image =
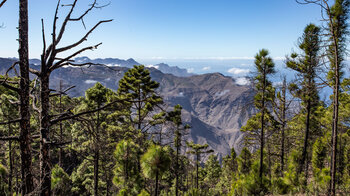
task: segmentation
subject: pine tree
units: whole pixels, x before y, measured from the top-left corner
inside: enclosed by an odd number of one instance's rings
[[[72,184],[71,180],[69,176],[60,166],[56,165],[55,165],[52,170],[51,183],[52,181],[51,187],[52,185],[52,191],[54,195],[69,195],[71,192],[72,187],[71,183]]]
[[[205,168],[206,176],[204,180],[204,181],[207,185],[208,189],[214,192],[215,187],[218,182],[220,177],[222,174],[222,170],[218,159],[217,156],[212,154],[212,155],[209,156],[208,159],[205,164]]]
[[[124,100],[121,104],[125,110],[121,111],[124,112],[120,115],[125,117],[124,122],[129,122],[134,128],[142,133],[146,133],[151,125],[148,118],[152,116],[152,112],[157,108],[155,107],[163,103],[162,98],[156,93],[156,89],[159,87],[159,83],[156,82],[151,79],[150,73],[143,65],[137,66],[135,64],[134,68],[130,69],[125,73],[123,78],[119,81],[119,85],[118,89],[117,94],[120,100]]]
[[[241,152],[241,153],[238,158],[238,172],[241,174],[248,174],[250,171],[252,163],[252,156],[250,151],[245,147],[244,147]]]
[[[121,140],[117,145],[114,154],[116,162],[114,169],[114,173],[115,175],[113,179],[113,183],[119,188],[120,188],[120,192],[125,191],[131,195],[136,195],[141,189],[142,181],[138,167],[138,157],[141,150],[139,146],[130,140]]]
[[[183,137],[185,131],[191,127],[187,124],[185,125],[182,123],[181,114],[182,107],[180,105],[176,105],[174,108],[174,110],[167,113],[166,120],[167,120],[173,123],[175,127],[174,142],[174,146],[176,150],[175,159],[175,174],[176,178],[175,187],[175,195],[178,196],[179,182],[179,159],[181,150],[182,142],[182,135]]]
[[[170,164],[170,159],[168,151],[166,147],[164,147],[157,145],[153,145],[151,146],[150,146],[146,153],[142,156],[141,161],[141,165],[143,174],[148,178],[154,179],[155,181],[155,190],[154,195],[157,196],[159,195],[159,188],[158,190],[159,185],[159,181],[162,177],[165,171],[169,168]]]
[[[98,195],[100,178],[99,180],[101,168],[100,169],[101,156],[107,156],[109,152],[104,152],[107,148],[107,136],[105,126],[101,126],[106,119],[108,114],[106,111],[100,111],[99,109],[107,103],[107,97],[114,93],[99,83],[97,83],[92,87],[85,91],[85,98],[80,99],[80,106],[79,104],[76,110],[80,112],[95,110],[98,112],[94,113],[90,113],[81,118],[80,122],[77,122],[72,131],[75,135],[76,140],[77,140],[75,149],[81,153],[86,153],[86,156],[92,156],[94,172],[94,195]]]
[[[305,174],[307,179],[308,171],[308,165],[307,156],[310,137],[310,132],[315,134],[319,130],[318,125],[315,114],[315,111],[319,105],[319,101],[317,85],[315,79],[317,75],[317,70],[320,66],[319,59],[320,41],[320,28],[312,24],[308,24],[304,30],[303,36],[301,38],[301,44],[300,42],[299,47],[304,53],[299,55],[295,53],[291,55],[291,59],[287,59],[287,66],[297,72],[298,79],[299,83],[294,83],[290,85],[290,90],[294,95],[302,100],[303,109],[301,112],[306,115],[305,119],[305,131],[304,142],[302,151],[302,155],[299,166],[298,170],[298,174],[300,174],[304,168],[305,170]]]
[[[209,145],[207,144],[202,145],[200,144],[196,144],[192,141],[193,142],[186,142],[187,146],[192,150],[187,151],[187,153],[195,155],[196,173],[196,189],[199,190],[199,165],[201,160],[201,156],[204,154],[206,154],[214,152],[212,149],[208,149],[209,147]]]
[[[257,93],[254,99],[256,108],[258,109],[261,114],[260,117],[260,170],[259,175],[262,181],[263,174],[263,170],[264,148],[264,142],[265,138],[264,131],[266,125],[265,118],[265,114],[269,114],[269,111],[267,109],[268,104],[273,100],[274,96],[274,90],[272,86],[272,83],[268,80],[268,76],[275,73],[274,67],[275,65],[271,57],[268,57],[269,53],[266,49],[262,49],[255,57],[255,67],[257,71],[257,75],[255,78],[256,82],[255,86]]]
[[[328,58],[330,62],[331,69],[328,73],[328,78],[333,89],[333,110],[332,133],[332,146],[331,169],[331,180],[330,191],[331,195],[336,195],[336,187],[337,179],[336,181],[337,159],[337,147],[339,112],[339,95],[341,90],[340,87],[342,76],[342,69],[344,65],[343,63],[345,59],[346,53],[346,48],[347,38],[349,34],[348,28],[350,23],[348,23],[350,8],[350,0],[335,0],[334,5],[330,8],[327,9],[328,21],[329,42],[330,44],[328,50]]]

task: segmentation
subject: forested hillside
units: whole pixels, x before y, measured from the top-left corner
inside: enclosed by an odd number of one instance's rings
[[[42,24],[43,49],[41,59],[30,65],[28,54],[28,0],[19,0],[19,58],[11,64],[11,58],[4,61],[10,65],[0,77],[0,195],[177,195],[294,195],[350,195],[350,78],[343,73],[350,67],[346,64],[349,27],[350,0],[322,0],[298,2],[318,6],[322,11],[322,26],[308,24],[300,35],[296,52],[287,55],[285,64],[296,77],[293,81],[284,80],[278,85],[274,85],[269,78],[277,72],[274,61],[267,49],[258,50],[255,59],[255,69],[251,87],[237,85],[233,79],[217,73],[184,77],[169,75],[141,65],[116,70],[101,63],[73,59],[87,51],[98,49],[102,43],[86,45],[89,36],[98,28],[102,28],[113,20],[102,20],[88,28],[83,36],[71,39],[72,43],[62,40],[68,27],[80,20],[87,29],[84,19],[92,10],[104,8],[94,0],[81,15],[75,12],[78,0],[73,0],[71,4],[62,4],[59,0],[55,10],[51,33],[46,35],[44,20]],[[75,80],[84,80],[85,85],[90,84],[82,96],[79,90],[72,96],[74,88],[69,85]],[[324,87],[333,91],[327,100],[320,100],[320,91]],[[80,72],[87,72],[87,77],[100,72],[95,78],[80,79]],[[62,8],[67,10],[63,18],[58,16]],[[235,144],[237,134],[241,137],[239,145]],[[0,0],[0,9],[8,2]]]

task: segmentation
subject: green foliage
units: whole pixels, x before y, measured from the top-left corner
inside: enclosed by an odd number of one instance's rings
[[[161,179],[162,179],[163,175],[167,170],[170,166],[171,160],[169,155],[169,151],[168,147],[164,147],[157,145],[151,145],[148,149],[146,153],[141,157],[141,163],[142,171],[145,177],[151,179],[155,180],[155,195],[157,196],[159,191],[158,184]]]
[[[295,53],[291,55],[291,58],[288,58],[286,63],[287,67],[297,72],[298,79],[298,83],[292,83],[289,88],[292,93],[303,101],[304,107],[306,107],[306,103],[309,101],[312,103],[311,107],[317,106],[319,98],[318,97],[318,90],[316,85],[315,78],[317,75],[317,70],[320,66],[319,58],[320,42],[320,28],[313,24],[310,24],[305,27],[304,32],[300,40],[299,47],[304,53],[299,55]]]
[[[221,195],[226,195],[230,192],[230,188],[233,180],[238,171],[238,158],[234,148],[231,148],[231,153],[223,158],[222,163],[222,172],[219,181],[216,185],[216,189],[220,194]]]
[[[311,163],[312,161],[312,168],[314,169],[314,173],[318,173],[319,172],[315,170],[322,170],[324,167],[324,163],[327,156],[328,151],[327,146],[328,145],[327,141],[327,137],[323,137],[317,139],[313,146],[312,158]]]
[[[183,195],[186,196],[200,196],[200,191],[198,189],[194,188],[193,188],[189,190]]]
[[[269,57],[269,52],[265,49],[263,49],[259,51],[259,52],[255,57],[255,67],[257,71],[257,77],[256,75],[255,80],[256,82],[255,87],[258,91],[255,96],[254,101],[255,107],[261,110],[261,109],[265,108],[265,104],[266,104],[273,99],[274,95],[274,88],[272,87],[272,83],[268,80],[268,76],[275,73],[275,68],[274,70],[275,65],[271,57]],[[264,104],[262,103],[265,102]]]
[[[139,196],[150,196],[150,195],[147,191],[143,189],[138,195]]]
[[[7,195],[8,193],[7,188],[7,184],[5,182],[7,178],[6,178],[8,173],[7,169],[1,164],[0,165],[0,195]]]
[[[272,188],[271,188],[273,193],[278,194],[284,195],[288,193],[289,193],[289,192],[291,188],[291,186],[286,182],[286,178],[278,177],[274,179],[273,179],[271,183],[272,183]]]
[[[72,181],[71,181],[69,176],[62,168],[57,165],[55,165],[52,170],[51,181],[51,188],[54,195],[68,195],[71,193],[72,185]]]
[[[141,165],[143,173],[147,178],[155,179],[157,175],[162,176],[162,175],[169,167],[170,163],[170,159],[168,151],[168,149],[160,146],[158,145],[153,145],[151,146],[150,146],[146,153],[142,156],[141,161]]]
[[[75,195],[82,195],[84,196],[93,195],[93,167],[90,161],[86,160],[84,160],[79,166],[76,171],[73,172],[71,176],[72,184],[73,185],[72,192]]]
[[[145,125],[147,121],[147,117],[151,117],[153,116],[152,112],[155,110],[156,106],[162,104],[163,102],[162,98],[156,94],[156,90],[159,86],[159,84],[151,79],[150,72],[143,65],[137,66],[135,64],[134,68],[130,69],[125,73],[123,78],[119,81],[119,85],[117,93],[119,99],[123,100],[119,106],[124,109],[118,113],[120,120],[123,119],[122,121],[129,124],[143,133],[147,132],[148,127]]]
[[[208,159],[205,164],[206,178],[205,176],[204,181],[207,185],[210,190],[213,190],[218,182],[220,177],[222,174],[222,170],[219,162],[216,155],[210,155]]]
[[[330,169],[328,168],[319,169],[321,168],[314,168],[313,175],[313,180],[312,178],[313,183],[309,185],[309,189],[313,194],[318,195],[323,194],[327,194],[328,192],[329,184],[331,179],[330,174]]]
[[[260,163],[257,159],[252,165],[251,170],[248,174],[241,174],[239,175],[237,180],[234,180],[232,186],[231,190],[230,195],[264,195],[268,193],[270,185],[270,182],[266,176],[267,176],[267,168],[265,164],[263,166],[263,177],[261,180],[259,176],[260,167]]]
[[[239,174],[243,174],[245,175],[249,173],[251,168],[252,162],[252,156],[249,150],[245,147],[244,147],[241,152],[240,156],[238,158],[238,170]]]
[[[203,154],[207,153],[211,153],[214,151],[212,150],[207,150],[209,146],[208,144],[200,145],[202,144],[197,144],[192,141],[190,142],[186,142],[187,146],[192,149],[187,152],[187,153],[196,155],[197,159],[197,163],[200,159],[200,155]]]
[[[333,5],[330,10],[331,19],[332,23],[328,23],[329,40],[329,44],[327,52],[328,58],[330,62],[331,67],[328,73],[327,77],[329,81],[330,85],[334,86],[336,79],[336,67],[339,66],[340,74],[340,79],[343,75],[343,72],[341,70],[344,66],[343,62],[346,57],[346,50],[349,32],[349,23],[348,23],[350,7],[350,0],[335,0]]]
[[[97,82],[94,86],[86,90],[85,95],[86,98],[88,103],[95,103],[98,107],[100,106],[107,101],[106,95],[108,91],[108,89],[102,85],[103,84]]]
[[[120,194],[124,191],[129,194],[136,195],[141,189],[142,180],[138,166],[138,159],[140,148],[137,144],[130,140],[121,140],[117,145],[114,154],[116,162],[115,162],[113,183],[121,189]]]
[[[288,158],[288,164],[287,171],[284,172],[284,177],[283,182],[288,188],[290,193],[297,193],[304,189],[303,185],[305,184],[305,176],[303,172],[299,174],[297,172],[301,156],[302,152],[301,151],[296,149],[291,152]]]

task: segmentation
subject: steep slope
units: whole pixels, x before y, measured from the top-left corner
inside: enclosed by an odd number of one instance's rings
[[[233,78],[225,76],[219,73],[215,73],[185,77],[178,77],[171,74],[165,74],[154,68],[150,68],[152,78],[160,83],[159,93],[163,96],[166,103],[170,106],[180,104],[184,107],[183,120],[191,125],[191,131],[188,139],[192,140],[199,143],[208,143],[221,157],[229,153],[232,146],[239,150],[239,142],[242,135],[239,130],[242,125],[244,125],[254,109],[252,102],[254,94],[252,86],[242,86],[237,84]],[[65,85],[75,85],[76,87],[68,93],[72,96],[84,96],[85,90],[93,86],[96,82],[100,82],[107,87],[116,90],[118,87],[118,82],[122,77],[128,68],[115,66],[110,67],[102,66],[93,66],[89,68],[80,68],[66,67],[52,73],[51,80],[51,89],[58,89],[59,80],[62,80]],[[7,67],[13,63],[14,59],[7,59],[0,63],[0,74],[3,74]]]

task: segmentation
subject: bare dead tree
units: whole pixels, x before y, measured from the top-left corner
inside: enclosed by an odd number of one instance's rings
[[[54,118],[49,114],[50,108],[49,100],[51,92],[49,88],[50,82],[50,76],[53,71],[67,65],[79,67],[87,65],[93,65],[93,63],[84,63],[80,64],[74,62],[73,58],[82,53],[88,50],[97,49],[102,43],[86,47],[80,48],[79,47],[97,27],[103,23],[111,22],[113,20],[101,20],[94,26],[82,37],[75,42],[69,45],[61,47],[58,46],[62,40],[66,30],[68,23],[76,21],[83,21],[84,17],[94,8],[99,8],[95,0],[93,2],[86,11],[82,13],[79,17],[73,17],[72,15],[74,11],[78,0],[74,0],[72,4],[64,5],[66,7],[71,7],[68,13],[65,17],[61,26],[57,32],[58,11],[61,4],[60,0],[58,0],[57,6],[55,12],[53,22],[51,38],[51,44],[47,47],[46,42],[44,23],[42,19],[42,28],[43,50],[41,57],[41,65],[40,70],[30,69],[31,73],[36,75],[40,81],[39,94],[38,98],[39,106],[36,110],[39,113],[40,125],[40,195],[51,195],[51,172],[50,145],[52,145],[49,135],[51,126],[60,121],[74,118],[74,115],[65,112],[61,114],[61,118]],[[61,53],[70,51],[74,49],[78,50],[63,58],[58,57]]]
[[[22,195],[30,194],[33,190],[33,182],[32,167],[31,144],[30,123],[29,100],[29,85],[30,81],[29,76],[29,67],[28,44],[28,0],[19,0],[19,29],[18,27],[19,35],[19,51],[18,49],[19,57],[19,61],[13,64],[6,73],[6,74],[18,64],[20,68],[20,75],[19,88],[12,85],[15,84],[19,84],[16,82],[11,82],[6,79],[0,81],[0,85],[2,85],[5,87],[18,93],[19,98],[20,118],[18,119],[2,123],[0,124],[6,124],[15,123],[19,122],[20,126],[20,135],[16,136],[0,137],[0,140],[12,141],[11,140],[17,141],[20,143],[21,165],[21,175],[22,179],[21,190]],[[6,0],[4,0],[0,4],[0,8],[5,4]]]

